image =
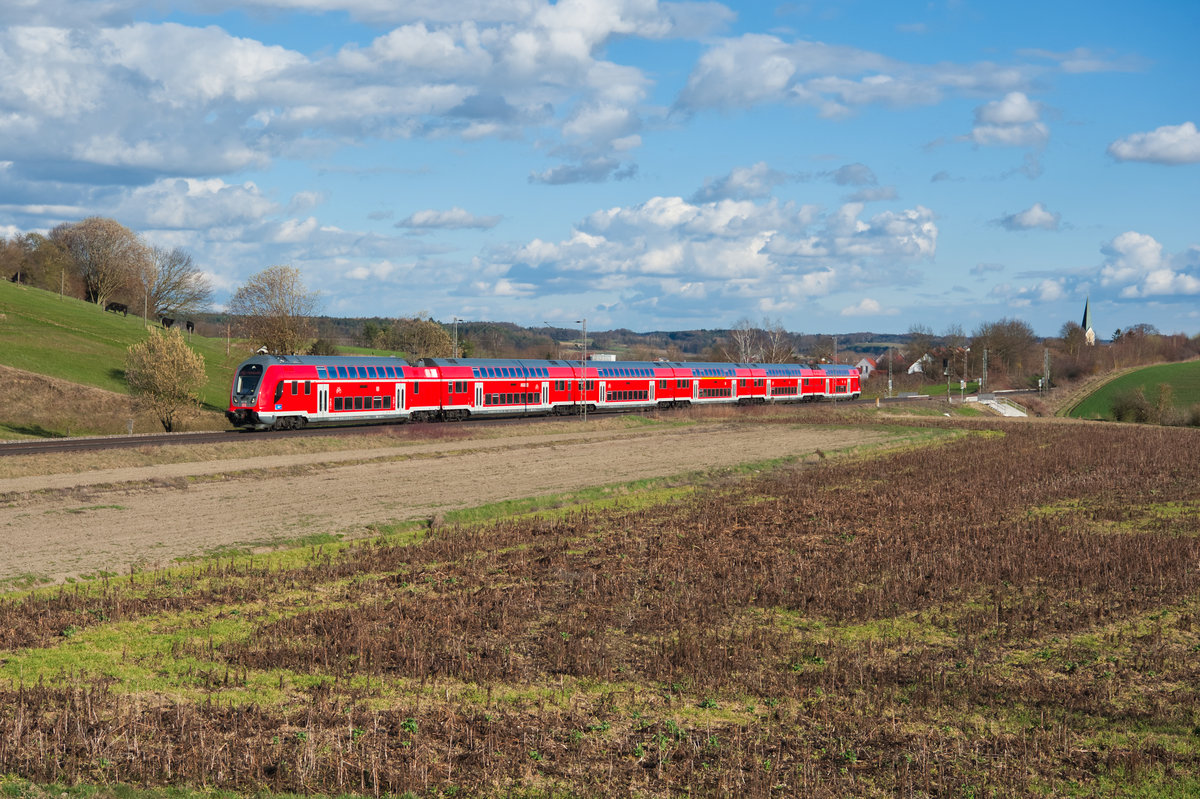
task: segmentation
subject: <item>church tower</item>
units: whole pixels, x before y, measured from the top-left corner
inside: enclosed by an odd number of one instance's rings
[[[1083,320],[1081,324],[1084,334],[1086,343],[1091,346],[1095,346],[1096,336],[1090,318],[1090,296],[1085,302],[1085,306]]]

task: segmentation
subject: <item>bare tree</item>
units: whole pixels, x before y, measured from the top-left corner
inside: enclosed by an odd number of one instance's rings
[[[755,362],[761,360],[760,334],[749,318],[744,317],[736,322],[733,328],[729,330],[726,340],[721,346],[721,350],[724,360],[734,363],[740,363]]]
[[[83,284],[85,299],[102,306],[115,295],[127,290],[145,267],[150,255],[149,250],[136,234],[113,219],[101,217],[90,217],[77,223],[64,223],[53,230],[50,237],[64,249]]]
[[[908,333],[908,347],[907,352],[910,362],[916,362],[931,351],[934,338],[933,330],[928,326],[920,323],[910,326]]]
[[[188,347],[178,328],[161,333],[152,328],[149,338],[129,348],[126,359],[126,379],[133,394],[135,407],[148,410],[155,414],[167,432],[177,429],[182,422],[195,413],[199,403],[199,390],[206,380],[203,357]]]
[[[142,308],[144,314],[152,313],[161,315],[178,316],[196,313],[207,308],[211,302],[212,290],[211,283],[195,264],[191,255],[180,248],[169,250],[155,246],[150,253],[150,257],[136,276],[142,296]]]
[[[305,351],[314,335],[314,327],[311,319],[319,305],[319,292],[309,292],[302,282],[299,270],[288,265],[274,265],[254,275],[234,293],[229,305],[229,312],[237,318],[241,329],[255,348],[262,347],[275,354],[295,354]]]
[[[998,366],[1012,377],[1024,377],[1027,366],[1036,362],[1033,352],[1037,339],[1031,326],[1022,320],[1005,318],[997,322],[982,323],[975,331],[971,348],[987,348],[989,355],[989,363],[994,367]]]
[[[796,356],[794,338],[784,327],[780,320],[772,321],[768,319],[764,319],[761,341],[761,354],[762,362],[778,364],[792,362]]]

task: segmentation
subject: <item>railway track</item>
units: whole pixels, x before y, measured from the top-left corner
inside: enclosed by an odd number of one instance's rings
[[[259,439],[279,436],[340,435],[363,435],[378,434],[392,426],[375,426],[314,428],[297,431],[266,431],[258,432],[237,430],[88,437],[81,437],[23,440],[0,443],[0,457],[19,455],[81,452],[110,449],[146,447],[169,445],[191,445],[234,442],[249,436]]]
[[[81,452],[109,449],[147,447],[170,445],[191,445],[234,442],[248,436],[258,441],[264,438],[345,435],[373,435],[422,425],[409,423],[400,425],[386,424],[327,426],[286,431],[259,431],[235,430],[131,435],[40,439],[0,442],[0,457],[22,455]],[[562,421],[566,416],[532,416],[471,421],[472,427]],[[930,400],[929,395],[882,398],[881,402],[891,404]],[[876,399],[838,400],[836,405],[874,405]]]

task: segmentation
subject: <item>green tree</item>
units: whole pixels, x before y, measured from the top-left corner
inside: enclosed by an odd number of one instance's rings
[[[179,329],[172,329],[162,333],[152,328],[149,338],[129,348],[126,358],[126,379],[133,394],[135,408],[152,412],[159,420],[167,433],[176,430],[182,422],[194,414],[199,404],[199,390],[206,380],[203,357],[188,347]]]
[[[298,269],[284,265],[275,265],[255,274],[234,293],[229,305],[229,312],[238,319],[239,326],[254,348],[265,347],[268,352],[281,355],[297,354],[305,351],[314,337],[314,328],[311,317],[315,314],[319,303],[319,293],[306,290]]]

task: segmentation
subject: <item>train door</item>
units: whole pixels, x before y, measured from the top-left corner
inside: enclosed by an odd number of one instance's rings
[[[475,398],[474,403],[475,408],[479,409],[483,407],[483,384],[478,382],[474,383],[474,394]]]
[[[541,382],[541,404],[544,406],[549,404],[549,382]]]
[[[734,401],[738,399],[738,393],[739,379],[735,377],[730,380],[731,390],[731,397]]]
[[[396,383],[396,410],[399,412],[405,412],[405,383]]]
[[[699,379],[694,378],[691,380],[692,386],[692,396],[693,400],[699,400],[700,396],[700,383]]]
[[[648,399],[651,403],[655,402],[655,395],[656,383],[657,381],[653,379],[649,381],[648,394]]]
[[[324,383],[317,384],[317,413],[318,417],[323,417],[329,413],[329,385]]]
[[[770,378],[766,378],[764,381],[765,385],[765,397],[766,401],[770,401],[773,399],[772,390],[772,382]]]
[[[606,381],[599,381],[599,390],[597,398],[597,402],[598,404],[607,402],[606,389]]]

